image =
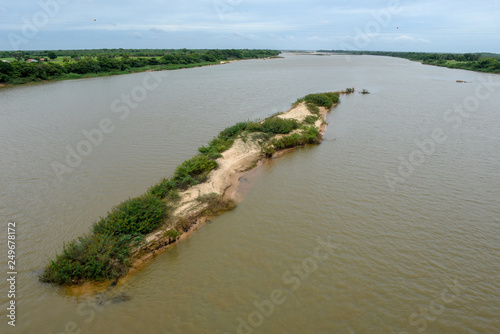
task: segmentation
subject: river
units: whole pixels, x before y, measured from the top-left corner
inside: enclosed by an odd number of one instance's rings
[[[7,223],[16,221],[16,329],[9,328],[7,315],[9,283],[0,279],[2,333],[424,333],[499,333],[500,316],[500,76],[423,65],[403,59],[368,56],[287,56],[283,59],[242,61],[217,66],[20,86],[0,90],[0,200],[2,268],[7,279]],[[37,280],[47,262],[62,249],[63,244],[87,232],[95,220],[121,201],[139,195],[187,158],[224,128],[242,120],[262,118],[288,109],[296,99],[310,93],[342,90],[349,86],[372,93],[341,96],[341,103],[327,118],[329,125],[322,145],[306,147],[265,163],[240,206],[214,220],[114,288],[99,296],[75,296],[62,287],[41,283]]]

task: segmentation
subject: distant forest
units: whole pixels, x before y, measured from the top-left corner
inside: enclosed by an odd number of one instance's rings
[[[357,55],[371,55],[395,57],[408,59],[414,61],[419,61],[424,64],[440,66],[451,68],[470,70],[483,72],[500,73],[500,54],[488,53],[468,53],[464,54],[442,53],[403,52],[368,51],[356,51],[334,50],[320,50],[317,52]]]
[[[277,57],[281,51],[268,50],[228,49],[224,50],[154,49],[100,49],[98,50],[69,50],[47,51],[0,51],[0,83],[9,84],[20,84],[45,80],[60,80],[94,76],[101,76],[117,74],[123,74],[148,70],[157,70],[174,69],[217,64],[224,61],[260,58]]]

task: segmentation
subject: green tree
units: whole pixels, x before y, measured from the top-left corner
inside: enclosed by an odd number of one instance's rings
[[[48,51],[48,57],[53,60],[56,59],[57,59],[57,55],[54,51],[50,51],[49,53]]]
[[[23,54],[20,52],[18,52],[14,54],[13,57],[18,61],[19,61],[23,58]]]

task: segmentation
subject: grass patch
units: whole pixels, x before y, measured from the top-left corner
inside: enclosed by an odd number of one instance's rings
[[[176,169],[173,177],[169,179],[165,178],[148,189],[148,193],[171,202],[179,201],[179,190],[184,190],[191,186],[204,182],[207,176],[213,169],[217,168],[218,164],[214,160],[221,157],[221,153],[229,149],[233,144],[236,137],[246,130],[248,126],[251,122],[240,122],[220,132],[219,136],[211,140],[207,146],[203,146],[198,149],[200,154],[190,159],[185,161]]]
[[[304,120],[304,122],[311,125],[315,123],[319,118],[318,116],[312,116],[311,115],[307,116]]]
[[[313,113],[311,114],[319,115],[320,111],[318,106],[313,103],[306,103],[306,106],[309,112]]]
[[[267,119],[262,122],[253,122],[247,125],[247,130],[250,132],[260,132],[274,134],[287,134],[299,127],[299,123],[293,119],[284,119],[277,117],[273,117]]]
[[[220,132],[219,137],[220,138],[229,139],[233,139],[239,135],[244,131],[245,131],[250,123],[251,122],[240,122],[236,124],[227,128]]]
[[[266,157],[270,157],[277,151],[281,150],[305,145],[306,144],[316,144],[321,143],[322,137],[318,129],[314,126],[308,126],[300,133],[295,133],[276,139],[271,140],[270,144],[263,147],[261,151]]]
[[[176,184],[179,189],[185,189],[190,186],[198,184],[205,181],[207,176],[209,172],[218,167],[217,162],[209,158],[207,155],[201,154],[183,162],[182,164],[177,167],[174,173],[173,180]]]
[[[55,261],[51,261],[40,278],[41,281],[59,284],[74,284],[84,281],[101,281],[118,277],[126,273],[130,264],[130,247],[134,247],[144,242],[144,235],[152,231],[162,224],[167,214],[167,207],[164,201],[153,195],[149,194],[136,198],[130,199],[113,208],[107,217],[103,218],[93,226],[92,233],[76,239],[64,246],[62,253],[56,256]]]
[[[174,241],[178,239],[182,234],[182,232],[180,232],[175,229],[170,229],[165,232],[163,236],[164,238],[167,237]]]
[[[101,281],[118,277],[126,273],[130,264],[129,257],[129,248],[130,236],[124,236],[118,237],[105,234],[91,234],[81,237],[64,246],[62,253],[56,257],[56,261],[51,261],[40,278],[42,282],[50,282],[58,284],[74,284],[84,281]]]
[[[324,93],[324,95],[326,95],[331,101],[332,99],[332,102],[336,104],[337,103],[339,102],[339,94],[337,93],[330,92],[328,93]]]
[[[180,199],[179,191],[184,190],[191,186],[196,185],[205,181],[210,171],[218,167],[217,162],[207,154],[201,154],[185,161],[177,167],[174,173],[174,176],[168,179],[164,178],[158,183],[148,189],[148,193],[162,199],[164,198],[168,201],[175,202]]]
[[[304,100],[307,102],[314,104],[319,107],[323,107],[330,108],[332,107],[334,102],[325,94],[310,94],[306,96],[305,95]]]
[[[180,199],[179,190],[175,187],[175,182],[170,179],[163,178],[162,180],[148,189],[148,193],[158,197],[158,198],[165,199],[169,202],[176,202]]]
[[[154,195],[149,194],[136,198],[130,199],[117,206],[109,213],[107,217],[103,218],[93,226],[93,230],[94,234],[125,235],[129,235],[148,234],[158,227],[165,220],[167,213],[167,207],[164,201]]]
[[[231,200],[224,200],[220,194],[214,193],[198,196],[197,200],[201,203],[208,205],[201,213],[202,216],[206,215],[213,216],[219,215],[224,212],[232,210],[236,207],[236,203]]]
[[[231,147],[234,142],[234,139],[230,138],[225,138],[217,137],[219,138],[215,138],[211,141],[210,142],[208,147],[204,146],[198,149],[200,153],[207,155],[210,159],[216,159],[222,157],[221,153],[225,151]]]

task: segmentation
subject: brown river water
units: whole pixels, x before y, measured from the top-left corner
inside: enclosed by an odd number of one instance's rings
[[[0,90],[0,204],[2,264],[0,326],[2,333],[393,333],[500,333],[500,76],[428,66],[398,58],[359,56],[287,56],[283,59],[242,61],[218,66],[21,86]],[[242,120],[262,118],[288,109],[297,98],[315,92],[342,90],[347,87],[370,90],[371,94],[342,96],[341,103],[328,117],[329,124],[323,144],[299,149],[266,163],[238,208],[215,219],[114,288],[96,296],[75,296],[62,287],[41,283],[37,279],[46,264],[69,241],[87,232],[92,223],[121,201],[140,194],[186,159],[224,128]],[[9,289],[7,260],[7,228],[10,221],[16,221],[15,328],[8,325]]]

